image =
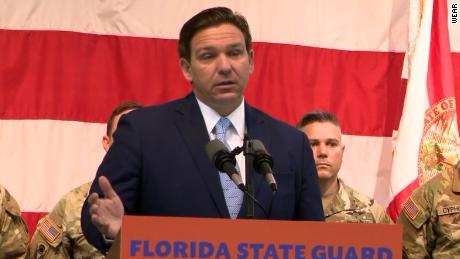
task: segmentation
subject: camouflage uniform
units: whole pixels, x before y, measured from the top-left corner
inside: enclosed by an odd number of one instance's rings
[[[359,223],[387,223],[389,224],[393,223],[382,206],[378,204],[375,200],[359,193],[348,186],[340,179],[338,179],[339,185],[339,190],[336,196],[328,207],[324,209],[324,211],[326,222],[336,222]]]
[[[403,254],[405,258],[460,258],[460,174],[451,167],[436,176],[428,182],[416,189],[405,203],[396,223],[403,224]]]
[[[25,223],[20,214],[20,209],[18,204],[5,188],[0,185],[0,258],[25,258],[28,239],[28,231]]]
[[[87,242],[82,232],[80,220],[83,203],[87,196],[91,183],[91,181],[74,189],[64,196],[53,209],[50,213],[39,221],[37,228],[32,238],[28,251],[29,258],[104,258],[104,255]]]

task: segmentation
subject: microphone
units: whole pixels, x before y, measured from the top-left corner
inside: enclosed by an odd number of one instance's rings
[[[258,172],[264,175],[266,181],[269,185],[273,192],[277,192],[277,184],[273,175],[272,168],[273,164],[273,160],[271,156],[267,151],[263,143],[260,140],[254,139],[250,141],[252,145],[254,156],[254,169]]]
[[[241,191],[245,192],[246,188],[239,173],[238,172],[235,167],[236,163],[236,160],[234,156],[221,141],[216,139],[209,142],[206,146],[206,151],[208,156],[211,161],[219,171],[225,172]]]

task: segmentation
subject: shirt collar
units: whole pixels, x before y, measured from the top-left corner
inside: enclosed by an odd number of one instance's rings
[[[237,108],[230,114],[226,116],[231,122],[239,137],[242,139],[244,138],[245,126],[245,112],[244,97],[243,100]],[[197,101],[205,122],[208,134],[209,135],[211,134],[213,129],[218,121],[221,117],[217,112],[203,102],[199,100],[199,99],[195,97]]]

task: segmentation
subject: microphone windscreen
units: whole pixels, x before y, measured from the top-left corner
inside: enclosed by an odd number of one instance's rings
[[[255,152],[260,151],[262,151],[264,153],[268,153],[264,145],[260,140],[254,139],[252,141],[251,139],[253,149]]]
[[[256,169],[256,170],[260,170],[263,163],[268,163],[271,168],[273,165],[273,160],[271,156],[266,149],[262,141],[256,139],[252,139],[254,140],[251,140],[252,146],[253,151],[255,155],[254,165]]]
[[[216,139],[215,139],[211,141],[206,145],[206,150],[208,157],[214,165],[216,154],[220,151],[228,151],[228,150],[224,144],[220,141]]]

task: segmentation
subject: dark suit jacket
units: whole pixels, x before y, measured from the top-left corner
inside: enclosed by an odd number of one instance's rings
[[[211,163],[205,151],[206,144],[210,141],[205,123],[194,95],[190,94],[186,97],[161,105],[135,110],[122,117],[114,136],[115,140],[105,157],[97,172],[96,179],[101,175],[106,175],[123,202],[126,214],[197,217],[230,218],[217,171]],[[271,219],[324,220],[316,168],[310,147],[304,133],[245,104],[245,117],[248,136],[252,139],[260,139],[274,158],[274,175],[278,185],[278,191],[274,197]],[[107,249],[101,235],[91,222],[87,200],[82,211],[82,229],[89,242],[102,250]],[[254,193],[256,198],[265,208],[269,207],[272,197],[270,189],[260,174],[254,173]],[[102,193],[95,179],[89,192]],[[261,209],[255,206],[255,218],[265,218]],[[239,217],[244,215],[245,209],[243,205]]]

